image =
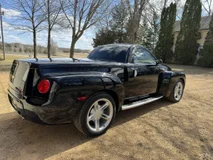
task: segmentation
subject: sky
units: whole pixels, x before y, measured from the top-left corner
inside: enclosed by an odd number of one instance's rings
[[[17,20],[17,16],[20,16],[22,13],[14,9],[8,5],[1,2],[2,6],[2,10],[4,11],[3,21],[4,35],[5,42],[11,43],[14,42],[26,44],[33,44],[33,38],[32,33],[28,32],[24,32],[20,30],[14,28],[12,24],[13,24],[18,21]],[[71,40],[72,33],[70,29],[63,29],[54,29],[51,36],[54,42],[56,42],[59,47],[68,48],[70,48]],[[89,50],[93,49],[92,42],[93,44],[93,39],[95,36],[95,27],[92,27],[85,31],[81,38],[77,41],[76,45],[76,49],[89,49]],[[42,31],[37,34],[37,44],[39,45],[46,46],[47,42],[47,31]],[[54,28],[58,28],[59,27],[56,27]]]
[[[17,16],[19,16],[23,13],[11,8],[13,7],[4,2],[6,2],[13,1],[11,0],[0,0],[1,5],[2,3],[2,8],[4,12],[3,20],[3,24],[5,41],[9,43],[14,42],[26,44],[33,44],[32,33],[26,32],[25,33],[22,31],[14,28],[11,24],[18,21],[17,20]],[[54,42],[56,42],[59,47],[68,48],[70,47],[71,39],[72,34],[70,29],[63,29],[59,28],[61,29],[54,29],[52,32],[52,38]],[[75,49],[87,49],[91,50],[93,49],[92,42],[93,44],[93,39],[95,36],[95,31],[98,30],[94,27],[92,27],[85,31],[81,38],[77,41]],[[39,45],[46,46],[47,40],[47,31],[43,31],[38,33],[37,38],[37,44]],[[179,0],[180,4],[184,7],[185,0]],[[160,0],[149,0],[152,1],[158,4]],[[206,13],[202,13],[203,16]],[[174,0],[169,0],[172,1],[176,1]]]

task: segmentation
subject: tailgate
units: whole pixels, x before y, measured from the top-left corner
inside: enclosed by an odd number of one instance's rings
[[[10,81],[9,82],[9,90],[12,94],[16,94],[14,95],[18,97],[21,95],[23,96],[24,95],[24,91],[26,82],[29,72],[30,68],[30,64],[29,63],[16,60],[15,59],[12,65],[9,77]]]

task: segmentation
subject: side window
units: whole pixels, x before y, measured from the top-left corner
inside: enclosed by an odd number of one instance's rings
[[[137,47],[133,52],[132,62],[135,63],[142,63],[147,64],[154,65],[156,64],[156,60],[155,57],[152,56],[150,52],[145,49],[141,47]]]

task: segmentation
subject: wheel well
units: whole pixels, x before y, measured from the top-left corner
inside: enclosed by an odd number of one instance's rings
[[[185,80],[182,78],[179,79],[183,82],[184,86],[185,84]]]
[[[109,90],[104,90],[104,92],[109,93],[107,94],[111,95],[115,102],[116,106],[116,110],[118,111],[119,107],[119,99],[117,93],[113,91]]]
[[[95,92],[88,97],[91,97],[97,94],[102,93],[106,93],[110,95],[112,97],[114,101],[116,106],[116,110],[119,111],[120,107],[119,100],[119,98],[116,92],[111,90],[102,90]]]

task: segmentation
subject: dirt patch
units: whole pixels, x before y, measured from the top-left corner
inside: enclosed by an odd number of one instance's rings
[[[213,69],[209,69],[187,66],[172,65],[172,68],[185,71],[187,75],[186,87],[183,99],[179,103],[173,104],[165,100],[161,100],[135,109],[119,112],[113,126],[109,129],[107,133],[97,138],[88,138],[83,135],[75,128],[73,124],[48,126],[35,124],[22,119],[12,108],[9,104],[7,98],[7,94],[8,72],[0,72],[0,96],[1,100],[0,107],[0,159],[73,159],[151,159],[213,159],[213,86]]]

